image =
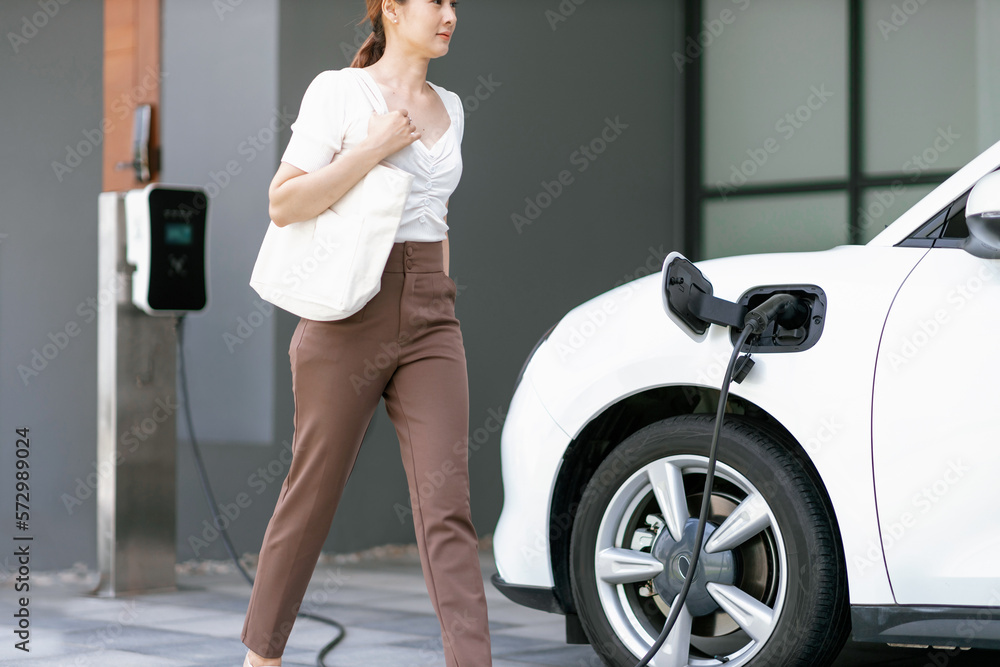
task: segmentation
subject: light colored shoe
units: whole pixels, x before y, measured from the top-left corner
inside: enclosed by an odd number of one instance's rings
[[[250,652],[249,649],[246,655],[243,667],[256,667],[250,663]],[[275,667],[280,667],[280,663],[279,662],[279,666]]]

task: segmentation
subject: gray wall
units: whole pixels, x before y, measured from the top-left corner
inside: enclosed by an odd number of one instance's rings
[[[96,470],[96,320],[87,300],[97,298],[97,202],[102,180],[101,137],[102,108],[103,4],[100,0],[79,0],[61,7],[53,17],[31,23],[40,6],[32,0],[8,0],[0,4],[0,86],[2,101],[0,184],[0,348],[0,496],[12,514],[15,499],[15,428],[30,428],[30,527],[26,534],[34,536],[32,570],[66,566],[79,561],[96,568],[96,518],[92,486],[87,487],[87,476]],[[67,146],[79,152],[79,162],[71,156],[72,171],[56,173],[52,163],[67,163]],[[0,578],[8,577],[13,547],[0,556]],[[22,380],[18,367],[32,368],[33,352],[38,351],[37,373]],[[0,530],[8,546],[14,532],[11,514]],[[73,497],[84,496],[83,505],[64,505],[64,494]],[[23,33],[29,38],[15,46],[6,35]]]
[[[206,445],[242,443],[270,444],[273,428],[271,404],[273,330],[266,305],[247,284],[268,221],[267,192],[277,150],[277,130],[291,122],[277,105],[276,62],[278,31],[278,0],[257,0],[220,13],[217,8],[228,5],[177,0],[162,0],[162,182],[204,187],[208,197],[209,302],[205,310],[187,316],[187,355],[194,427],[198,440]],[[179,420],[179,437],[188,440],[186,424]]]
[[[463,3],[451,54],[432,63],[428,78],[467,99],[463,178],[449,209],[452,275],[463,289],[456,305],[469,355],[472,510],[479,535],[491,534],[502,505],[498,432],[486,431],[491,412],[505,414],[516,373],[539,335],[574,305],[661,264],[663,254],[681,246],[681,87],[670,55],[682,43],[679,4],[648,0],[583,4],[553,28],[546,14],[560,3],[513,0],[502,3]],[[238,551],[256,552],[287,469],[280,456],[292,437],[292,399],[287,347],[296,319],[280,310],[257,318],[261,304],[247,282],[267,222],[266,189],[286,143],[304,88],[318,71],[345,67],[360,41],[354,27],[364,3],[299,0],[246,2],[220,17],[210,3],[163,0],[163,183],[206,186],[210,195],[210,292],[208,309],[188,317],[186,345],[194,422],[217,500],[228,505],[243,491],[252,499],[229,529]],[[2,191],[0,262],[0,436],[9,441],[17,425],[32,428],[32,498],[38,569],[64,568],[78,561],[96,567],[95,506],[92,495],[70,514],[59,499],[95,468],[96,322],[86,323],[76,307],[96,295],[96,204],[100,186],[100,159],[95,152],[59,183],[50,166],[101,121],[101,0],[78,0],[62,9],[17,55],[9,43],[0,44],[0,89],[23,93],[4,96]],[[342,551],[414,540],[405,481],[393,426],[380,407],[374,419],[325,548]],[[219,540],[196,543],[212,519],[201,492],[183,420],[178,419],[178,559],[227,557]],[[16,370],[71,321],[82,330],[26,387]],[[525,215],[525,198],[536,198],[565,169],[574,179],[531,224],[516,230],[512,214]],[[599,136],[609,117],[629,126],[583,172],[573,153]],[[38,9],[34,1],[0,3],[3,34]],[[14,465],[11,446],[0,449],[0,470]],[[12,479],[0,475],[0,495],[13,498]]]

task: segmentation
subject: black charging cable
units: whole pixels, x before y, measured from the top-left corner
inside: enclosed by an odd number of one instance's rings
[[[694,543],[696,547],[691,556],[683,585],[671,607],[662,630],[644,657],[637,663],[635,667],[645,667],[662,646],[674,625],[685,603],[688,592],[694,579],[702,547],[714,480],[717,457],[717,451],[730,385],[733,379],[734,370],[744,347],[750,337],[762,334],[772,320],[783,317],[794,309],[799,301],[796,297],[786,294],[776,294],[746,314],[744,327],[736,342],[722,383],[709,455],[709,459],[698,523]]]
[[[182,403],[195,460],[202,487],[214,519],[215,525],[231,558],[242,575],[252,587],[254,583],[253,577],[245,570],[238,557],[229,537],[227,528],[224,528],[217,512],[217,505],[206,473],[199,446],[195,437],[190,409],[190,403],[187,382],[183,339],[184,335],[185,314],[178,317],[177,330],[178,334],[179,370],[181,383]],[[338,629],[338,635],[321,649],[316,660],[317,667],[327,667],[324,661],[325,656],[346,636],[346,629],[338,622],[330,618],[299,611],[297,616],[314,620],[334,626]]]

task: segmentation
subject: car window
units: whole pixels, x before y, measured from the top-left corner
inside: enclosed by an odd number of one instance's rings
[[[943,247],[960,248],[963,242],[969,235],[965,214],[966,203],[971,189],[957,199],[942,210],[927,223],[897,245],[903,247]]]
[[[968,237],[969,231],[966,222],[965,210],[968,197],[968,192],[952,205],[946,220],[941,238],[946,239],[964,239]]]

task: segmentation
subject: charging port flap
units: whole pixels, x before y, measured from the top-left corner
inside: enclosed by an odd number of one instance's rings
[[[711,295],[713,289],[711,284],[698,268],[677,251],[671,253],[665,258],[662,271],[662,296],[664,310],[673,322],[694,340],[700,342],[705,339],[710,323],[693,314],[693,301],[697,300],[703,295]]]
[[[730,302],[713,296],[712,285],[696,266],[679,253],[675,252],[667,256],[664,263],[662,285],[664,308],[670,318],[696,341],[704,340],[709,325],[713,323],[742,330],[747,313],[746,305]]]

